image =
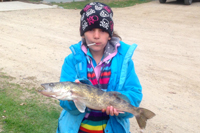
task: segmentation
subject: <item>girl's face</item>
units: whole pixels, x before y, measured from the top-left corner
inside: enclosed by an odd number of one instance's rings
[[[83,38],[85,38],[87,45],[93,43],[97,43],[94,45],[89,46],[90,51],[93,52],[103,52],[108,40],[112,39],[110,38],[108,33],[107,32],[102,30],[103,29],[95,28],[93,29],[85,32]]]

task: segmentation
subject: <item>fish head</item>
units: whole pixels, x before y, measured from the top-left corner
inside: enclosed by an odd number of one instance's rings
[[[72,100],[72,90],[69,84],[71,83],[68,82],[56,82],[52,83],[45,83],[40,85],[45,89],[43,90],[39,90],[40,93],[48,97],[52,97],[60,100]]]

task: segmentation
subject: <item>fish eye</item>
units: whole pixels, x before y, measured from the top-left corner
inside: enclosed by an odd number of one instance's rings
[[[49,86],[52,87],[55,85],[52,83],[50,83]]]

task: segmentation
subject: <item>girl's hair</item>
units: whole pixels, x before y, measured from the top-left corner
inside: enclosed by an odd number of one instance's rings
[[[116,31],[114,31],[112,36],[114,37],[118,37],[121,41],[123,39],[120,37]]]

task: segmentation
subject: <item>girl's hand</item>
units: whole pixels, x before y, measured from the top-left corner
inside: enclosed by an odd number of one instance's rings
[[[113,115],[118,116],[119,114],[120,113],[116,110],[118,109],[116,109],[112,106],[109,106],[105,109],[102,109],[102,112],[106,112],[107,115],[115,116]]]
[[[81,83],[77,78],[74,82],[79,84],[80,83]]]

